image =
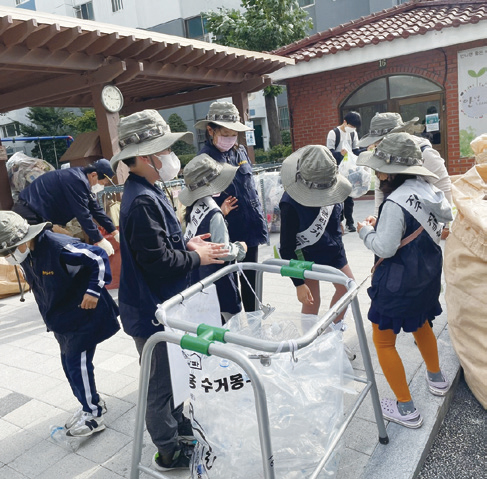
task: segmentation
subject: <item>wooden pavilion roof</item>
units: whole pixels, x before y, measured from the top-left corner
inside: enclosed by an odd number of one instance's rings
[[[122,27],[85,20],[0,6],[0,112],[33,106],[58,107],[93,107],[93,91],[107,83],[116,84],[124,96],[124,115],[147,108],[162,109],[225,97],[240,92],[258,91],[271,82],[267,75],[286,65],[294,64],[294,60],[274,55],[247,51],[139,29]]]

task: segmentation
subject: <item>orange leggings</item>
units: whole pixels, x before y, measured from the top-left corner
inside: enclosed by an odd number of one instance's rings
[[[377,352],[380,365],[387,380],[396,397],[399,402],[407,402],[411,400],[411,397],[403,364],[395,346],[397,335],[391,330],[379,330],[378,324],[372,323],[373,331],[373,339]],[[427,320],[422,327],[416,331],[412,333],[425,363],[428,371],[432,373],[436,373],[440,371],[437,345],[436,338]]]

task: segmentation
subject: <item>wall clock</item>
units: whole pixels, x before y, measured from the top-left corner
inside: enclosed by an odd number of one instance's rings
[[[113,113],[117,112],[121,110],[123,106],[123,96],[120,90],[115,86],[110,84],[104,86],[101,93],[101,101],[105,109],[109,112]]]

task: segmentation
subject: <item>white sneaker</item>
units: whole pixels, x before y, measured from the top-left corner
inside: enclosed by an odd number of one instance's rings
[[[104,421],[104,416],[102,415],[98,417],[93,416],[91,413],[83,412],[79,420],[67,431],[66,435],[76,437],[84,437],[89,436],[97,432],[103,431],[106,427]]]
[[[83,413],[83,409],[84,408],[80,407],[65,424],[65,426],[66,430],[67,430],[74,426],[80,419]],[[102,414],[106,414],[107,410],[106,404],[104,400],[100,398],[98,405],[101,406],[102,410]]]

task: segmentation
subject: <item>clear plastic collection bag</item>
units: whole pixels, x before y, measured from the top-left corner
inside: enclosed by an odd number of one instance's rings
[[[280,200],[284,191],[281,180],[280,171],[274,172],[263,172],[253,176],[259,196],[263,207],[267,222],[269,233],[280,232],[280,223],[281,219],[279,205]]]
[[[358,157],[349,151],[343,159],[338,167],[339,173],[349,180],[352,186],[352,191],[349,196],[353,198],[358,198],[364,195],[369,191],[371,184],[371,173],[369,168],[362,166],[357,166],[356,162]]]
[[[353,382],[347,376],[354,373],[344,351],[341,333],[334,331],[320,336],[308,346],[293,353],[269,354],[243,348],[227,344],[249,354],[264,384],[267,398],[275,474],[281,479],[302,479],[311,475],[328,448],[339,427],[343,414],[343,392],[355,393]],[[253,391],[250,381],[245,372],[233,362],[213,356],[201,356],[201,364],[190,372],[191,402],[190,413],[197,442],[191,465],[192,478],[225,479],[251,478],[256,479],[264,477]],[[241,313],[233,317],[226,326],[232,331],[258,338],[286,342],[300,335],[295,322],[291,320],[275,320],[272,315],[266,320],[262,320],[262,310],[254,313]],[[336,448],[319,477],[331,477],[338,469],[337,454],[340,448]]]

